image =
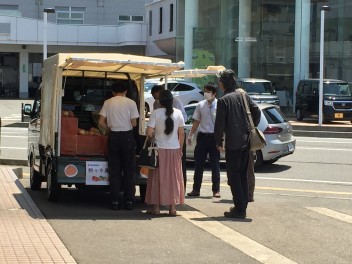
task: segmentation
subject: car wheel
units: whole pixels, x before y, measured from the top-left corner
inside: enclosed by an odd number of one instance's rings
[[[41,178],[40,173],[34,169],[34,161],[32,156],[31,155],[30,162],[30,188],[33,190],[40,190],[41,188],[42,181]]]
[[[261,151],[259,150],[257,150],[254,158],[254,167],[256,168],[260,167],[263,163],[263,156]]]
[[[149,117],[148,116],[150,109],[148,104],[146,102],[145,105],[144,111],[145,117]]]
[[[298,108],[296,111],[296,117],[297,121],[302,121],[304,117],[303,116],[302,110]]]
[[[142,184],[140,185],[139,186],[140,198],[142,203],[146,202],[145,201],[146,193],[147,186],[146,184]]]
[[[52,202],[54,202],[58,201],[60,194],[61,189],[61,185],[57,183],[57,176],[55,171],[52,167],[52,161],[49,161],[47,165],[46,173],[47,179],[47,199]]]

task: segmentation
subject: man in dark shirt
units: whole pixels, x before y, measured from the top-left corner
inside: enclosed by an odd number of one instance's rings
[[[242,95],[240,91],[235,89],[236,85],[235,75],[232,70],[226,70],[221,73],[219,81],[219,85],[224,94],[218,101],[217,106],[216,118],[214,131],[217,147],[219,151],[224,151],[225,148],[228,183],[230,187],[235,207],[229,208],[231,209],[223,214],[227,217],[244,219],[246,216],[246,211],[248,203],[248,187],[247,174],[249,151],[249,129],[250,127]],[[245,92],[245,97],[248,102],[254,125],[257,126],[260,120],[260,109]],[[223,146],[223,139],[225,136],[225,143]]]

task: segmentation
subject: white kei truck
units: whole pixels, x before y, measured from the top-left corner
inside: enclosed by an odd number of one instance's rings
[[[136,102],[141,114],[139,120],[138,125],[134,130],[136,142],[136,160],[145,136],[144,101],[144,83],[146,79],[161,77],[166,78],[174,71],[183,68],[183,62],[173,63],[169,60],[150,57],[111,53],[59,53],[45,60],[43,66],[43,78],[33,103],[22,106],[22,114],[30,117],[28,132],[28,158],[30,169],[30,187],[34,190],[40,190],[43,182],[47,182],[47,197],[49,201],[58,201],[61,191],[61,186],[66,185],[70,187],[74,185],[77,189],[101,188],[108,190],[107,139],[107,133],[98,124],[99,113],[104,101],[112,96],[111,89],[112,83],[118,81],[120,85],[126,85],[128,89],[127,96]],[[137,166],[136,169],[135,181],[139,188],[141,198],[144,202],[147,179],[141,175]]]

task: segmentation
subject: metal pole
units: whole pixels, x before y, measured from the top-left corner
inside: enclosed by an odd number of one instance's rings
[[[322,126],[323,114],[323,81],[324,61],[324,31],[325,13],[326,11],[330,11],[330,7],[326,6],[322,6],[321,9],[321,27],[320,32],[321,30],[320,39],[320,63],[319,82],[319,126]]]
[[[47,12],[44,11],[43,16],[43,22],[44,20],[43,25],[43,62],[46,58],[47,60]]]

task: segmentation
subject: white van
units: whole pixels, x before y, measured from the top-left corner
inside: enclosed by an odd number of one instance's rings
[[[43,79],[35,99],[33,105],[24,105],[22,113],[30,117],[29,130],[28,159],[30,167],[30,187],[34,190],[40,189],[43,182],[47,181],[47,198],[51,201],[58,201],[62,185],[74,185],[79,189],[91,186],[109,186],[107,163],[107,134],[96,124],[99,112],[105,100],[112,96],[110,87],[112,83],[117,80],[128,87],[127,96],[135,101],[139,107],[140,113],[144,111],[144,93],[140,93],[144,88],[145,79],[169,75],[170,73],[183,67],[183,63],[172,63],[171,60],[121,54],[93,54],[80,53],[76,54],[58,54],[44,60]],[[141,145],[142,137],[145,133],[145,124],[144,115],[141,113],[139,123],[135,131],[137,145],[136,154]],[[140,173],[136,169],[136,185],[139,185],[141,198],[144,202],[146,186],[146,179],[141,177]]]

